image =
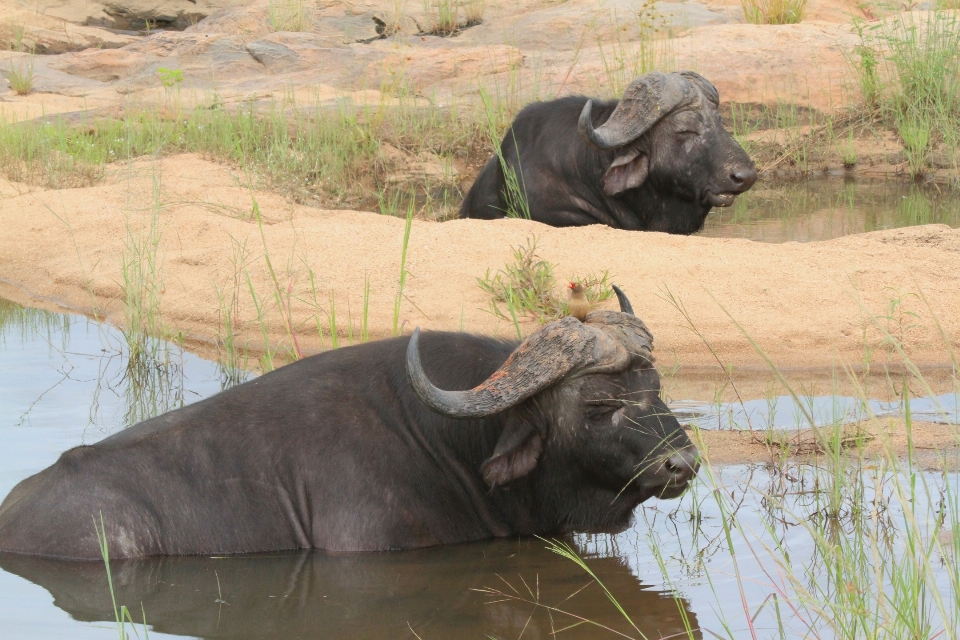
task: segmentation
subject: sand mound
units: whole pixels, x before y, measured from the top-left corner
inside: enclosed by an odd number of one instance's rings
[[[866,349],[877,365],[890,354],[889,336],[904,340],[914,361],[930,364],[950,361],[938,323],[952,343],[960,342],[960,231],[937,225],[851,236],[824,242],[771,245],[742,240],[678,236],[595,227],[560,229],[520,220],[435,222],[414,220],[408,252],[406,286],[398,317],[404,332],[420,327],[513,336],[514,326],[488,313],[489,296],[477,286],[477,278],[503,267],[514,247],[536,233],[542,257],[552,263],[559,279],[609,270],[654,332],[659,362],[665,366],[715,365],[714,357],[667,298],[669,293],[682,302],[696,326],[726,364],[762,368],[763,360],[733,323],[734,318],[779,366],[815,367],[862,362]],[[333,295],[341,334],[360,331],[365,280],[370,280],[369,331],[374,338],[391,334],[405,221],[366,212],[321,210],[292,204],[276,194],[250,190],[242,173],[191,154],[115,167],[101,186],[61,191],[26,190],[22,185],[3,184],[0,211],[0,279],[8,283],[3,294],[17,298],[54,301],[89,312],[95,307],[113,321],[123,324],[123,266],[147,248],[152,218],[159,235],[155,272],[162,292],[162,321],[170,331],[213,343],[224,334],[223,318],[233,308],[241,342],[262,346],[260,315],[272,342],[305,351],[322,348],[316,325],[318,315],[326,331],[329,302]],[[255,202],[263,219],[262,230],[252,215]],[[531,320],[520,324],[526,334],[537,328]],[[269,275],[268,256],[276,278]]]

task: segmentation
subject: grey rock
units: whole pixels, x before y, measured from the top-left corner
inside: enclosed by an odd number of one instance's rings
[[[73,75],[51,68],[47,63],[49,59],[45,57],[36,57],[33,61],[33,84],[32,93],[54,93],[69,96],[83,96],[102,88],[103,84],[96,80]],[[16,59],[0,60],[0,75],[5,77],[13,64],[17,64]]]
[[[731,16],[691,0],[687,2],[658,2],[651,13],[640,15],[642,3],[637,0],[572,0],[542,9],[493,18],[465,31],[455,39],[475,44],[507,43],[522,49],[571,50],[579,46],[594,46],[598,40],[611,44],[616,41],[631,42],[640,38],[642,32],[655,29],[665,33],[707,25],[725,24],[735,21]]]
[[[249,4],[255,0],[45,0],[40,11],[46,15],[80,25],[97,26],[123,30],[144,30],[149,22],[152,28],[183,29],[221,9],[232,6]],[[37,3],[33,0],[17,0],[17,4],[26,9],[37,10]]]
[[[296,62],[298,55],[292,50],[286,46],[281,44],[264,40],[259,40],[246,45],[247,52],[258,62],[269,68],[280,65],[285,65]]]

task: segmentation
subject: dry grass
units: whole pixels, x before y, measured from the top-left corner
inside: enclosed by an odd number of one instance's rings
[[[270,0],[268,4],[268,18],[271,29],[276,32],[301,32],[310,31],[313,25],[311,12],[306,0]]]
[[[34,61],[32,56],[11,61],[9,70],[6,75],[11,88],[20,96],[29,94],[33,90],[34,76]]]
[[[753,24],[770,24],[774,25],[793,24],[801,22],[805,16],[806,6],[806,0],[740,0],[746,21]]]

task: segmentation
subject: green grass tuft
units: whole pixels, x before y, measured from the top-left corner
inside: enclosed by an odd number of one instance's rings
[[[11,88],[17,95],[23,96],[28,94],[32,91],[34,82],[34,61],[32,56],[11,61],[9,70],[7,73],[7,78]]]
[[[740,0],[746,21],[753,24],[768,24],[773,25],[796,24],[802,21],[805,15],[807,0]]]
[[[380,146],[388,143],[408,157],[437,156],[443,165],[452,165],[458,154],[485,154],[490,147],[485,128],[455,108],[440,108],[411,105],[350,108],[283,110],[278,104],[260,113],[245,105],[229,111],[214,101],[212,105],[186,109],[130,110],[125,118],[94,118],[80,126],[71,126],[56,117],[22,123],[0,123],[0,174],[11,180],[51,188],[74,188],[94,185],[102,178],[106,165],[143,156],[194,152],[249,169],[254,186],[276,190],[298,203],[334,208],[375,208],[379,202],[403,201],[412,194],[427,218],[445,218],[453,214],[462,194],[454,180],[436,184],[419,181],[416,185],[389,180],[391,171],[403,168],[398,160],[384,161]]]
[[[527,239],[526,244],[515,247],[513,251],[514,259],[494,275],[488,270],[484,278],[478,278],[478,285],[491,296],[490,312],[497,317],[511,321],[517,326],[517,315],[530,317],[541,323],[551,322],[568,314],[567,298],[563,293],[558,294],[553,265],[537,256],[537,238],[533,236]],[[570,278],[584,286],[588,300],[594,305],[613,296],[608,272],[598,275]]]
[[[914,176],[920,176],[926,170],[930,151],[937,145],[942,145],[953,158],[960,152],[960,20],[955,12],[937,11],[924,14],[903,13],[869,27],[862,23],[856,25],[861,42],[855,49],[856,56],[852,61],[864,103],[867,108],[876,111],[878,119],[895,130],[903,141],[910,170]]]
[[[268,21],[271,29],[275,32],[306,32],[311,30],[313,26],[311,11],[306,0],[268,0]]]

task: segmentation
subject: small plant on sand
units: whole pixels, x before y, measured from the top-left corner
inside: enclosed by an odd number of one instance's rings
[[[6,75],[11,88],[14,91],[19,95],[27,95],[32,91],[34,80],[34,61],[32,56],[10,62],[10,68]]]
[[[183,81],[183,73],[181,69],[162,68],[158,68],[157,72],[164,90],[168,108],[172,109],[172,114],[174,118],[179,120],[181,116],[180,91],[180,86]]]
[[[425,13],[430,16],[431,24],[427,32],[437,35],[452,35],[457,32],[459,25],[459,0],[426,0],[424,8]]]
[[[806,0],[740,0],[746,21],[753,24],[771,24],[776,25],[800,23],[804,17],[806,8]]]
[[[27,50],[27,48],[24,43],[24,39],[26,34],[26,25],[22,23],[13,26],[13,33],[10,42],[10,50],[20,52]]]
[[[920,315],[907,309],[907,302],[911,300],[917,301],[921,299],[917,294],[910,292],[903,292],[892,287],[885,287],[883,291],[888,291],[891,295],[885,314],[877,316],[877,320],[883,325],[882,330],[884,337],[880,345],[886,347],[893,353],[904,347],[907,334],[912,330],[919,327]]]
[[[465,21],[463,25],[465,27],[475,26],[482,23],[486,7],[486,0],[463,0],[463,6]]]
[[[423,9],[430,22],[425,26],[421,26],[423,33],[441,36],[450,36],[457,35],[463,29],[481,23],[485,12],[486,4],[485,0],[423,0]],[[465,19],[461,20],[461,11]]]
[[[224,388],[243,382],[246,378],[247,357],[237,342],[238,333],[242,326],[240,308],[240,293],[243,282],[241,277],[245,270],[249,259],[249,251],[246,246],[246,242],[241,242],[231,236],[232,248],[232,272],[230,278],[221,284],[215,282],[214,287],[218,303],[219,330],[215,340],[221,355],[218,359],[221,371],[221,383]]]
[[[312,18],[306,0],[268,0],[268,19],[271,29],[275,32],[299,32],[310,31],[312,24]]]
[[[478,278],[478,286],[491,295],[490,312],[498,318],[515,321],[518,314],[532,318],[541,323],[553,321],[568,314],[566,295],[557,292],[557,284],[552,265],[537,255],[537,239],[532,235],[524,244],[513,249],[513,261],[492,276],[488,270],[484,278]],[[603,274],[571,279],[583,285],[589,302],[594,305],[613,296],[608,271]]]
[[[842,158],[843,166],[848,169],[853,167],[857,164],[858,157],[855,145],[853,128],[851,128],[846,139],[839,147],[840,154]]]
[[[160,359],[157,342],[153,338],[164,334],[160,310],[163,289],[162,274],[162,257],[159,250],[162,234],[159,214],[162,206],[160,177],[154,173],[153,186],[153,201],[149,219],[144,225],[128,218],[125,243],[120,266],[124,296],[124,335],[129,351],[130,367],[138,367]]]
[[[879,102],[882,91],[882,82],[879,75],[880,57],[877,51],[867,40],[864,36],[865,23],[861,20],[855,20],[854,25],[861,42],[854,47],[854,54],[858,57],[853,65],[864,104],[869,109],[875,109],[879,106]]]
[[[166,89],[170,89],[182,83],[183,79],[183,74],[180,69],[158,68],[157,72],[160,78],[162,86]]]
[[[932,124],[925,118],[910,114],[906,114],[897,120],[897,129],[903,142],[909,168],[911,175],[918,176],[923,172],[926,165],[930,147]]]
[[[399,336],[402,330],[402,324],[399,323],[401,304],[404,297],[403,292],[407,275],[406,266],[407,255],[414,211],[412,201],[408,207],[403,238],[397,294],[395,300],[393,318],[393,336]]]

